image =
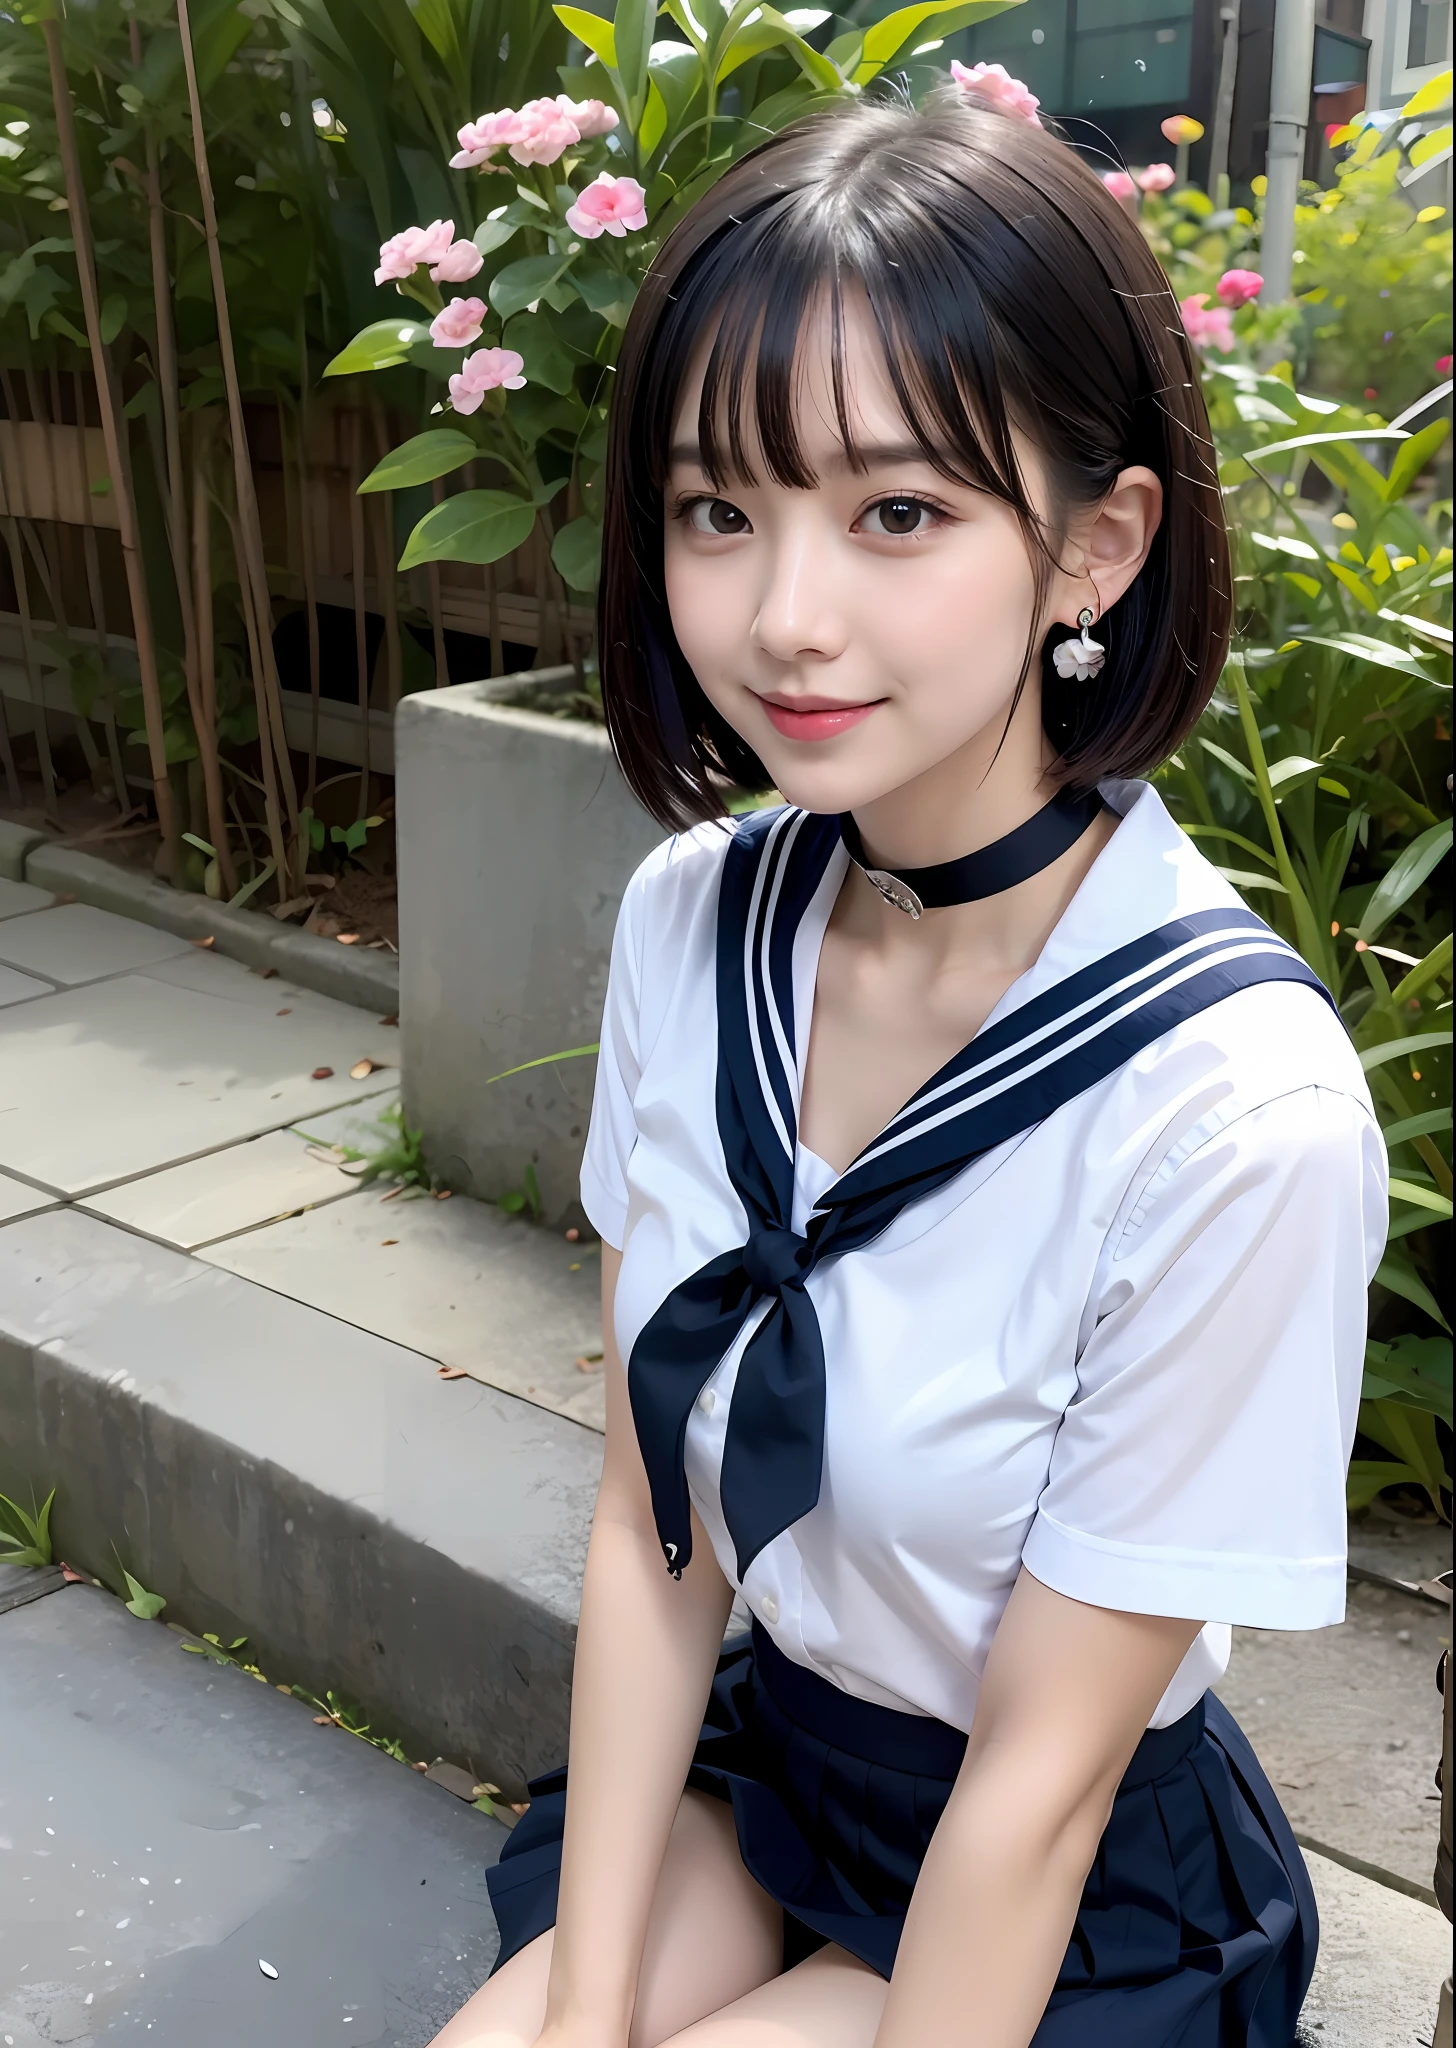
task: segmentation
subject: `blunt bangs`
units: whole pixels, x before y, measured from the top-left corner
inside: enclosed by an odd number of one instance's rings
[[[622,340],[606,470],[599,638],[605,719],[627,782],[650,812],[671,829],[723,814],[725,783],[767,787],[763,765],[705,698],[674,639],[663,583],[664,498],[680,396],[706,336],[711,338],[696,426],[701,462],[714,487],[755,479],[757,463],[783,488],[815,487],[796,427],[797,364],[806,327],[827,307],[836,420],[848,461],[859,468],[844,363],[844,311],[852,297],[868,307],[907,432],[940,474],[1005,502],[1021,522],[1041,606],[1070,514],[1101,502],[1122,469],[1145,463],[1164,484],[1164,515],[1139,578],[1100,621],[1109,661],[1095,684],[1065,684],[1032,628],[1016,696],[1039,661],[1044,724],[1058,752],[1057,775],[1077,788],[1110,776],[1144,774],[1174,751],[1210,697],[1228,647],[1232,586],[1216,469],[1194,362],[1171,289],[1136,226],[1070,148],[1043,129],[949,93],[919,110],[865,103],[811,117],[736,164],[673,231],[648,272]],[[1049,491],[1049,517],[1039,516],[1018,465],[1013,429],[1038,449]]]

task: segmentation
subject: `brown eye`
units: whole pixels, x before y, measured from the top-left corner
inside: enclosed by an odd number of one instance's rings
[[[701,498],[695,501],[689,509],[688,520],[693,529],[701,533],[722,536],[732,536],[750,532],[752,527],[745,514],[730,502],[720,499]]]
[[[909,496],[894,496],[878,502],[865,513],[863,522],[869,531],[890,537],[911,537],[928,530],[932,509],[923,501]]]

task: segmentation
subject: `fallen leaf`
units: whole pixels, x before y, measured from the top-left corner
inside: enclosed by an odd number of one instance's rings
[[[350,1070],[350,1078],[358,1080],[367,1077],[376,1070],[376,1063],[368,1058],[362,1058],[353,1065]]]
[[[423,1760],[419,1760],[412,1763],[411,1768],[415,1771],[421,1774],[427,1774],[429,1767]],[[426,1881],[421,1878],[422,1885]]]
[[[270,966],[259,969],[252,970],[259,974],[260,978],[266,979],[277,978],[278,971],[275,967]]]
[[[328,1726],[332,1724],[332,1717],[327,1715],[316,1715],[313,1717],[314,1725],[323,1726]]]
[[[193,939],[188,942],[200,949],[209,949],[215,946],[215,938],[212,934],[202,938]]]
[[[334,1071],[330,1066],[321,1066],[312,1070],[311,1079],[321,1080],[333,1077]]]
[[[62,1560],[61,1567],[64,1583],[87,1583],[86,1575],[77,1571]]]
[[[286,1006],[279,1009],[275,1014],[281,1017],[292,1014],[292,1006]]]
[[[453,1191],[449,1189],[441,1189],[435,1191],[435,1198],[441,1201],[450,1199]]]
[[[404,1184],[402,1184],[392,1189],[386,1194],[381,1197],[381,1204],[396,1199],[405,1192]]]
[[[353,945],[359,943],[359,933],[344,933],[335,934],[338,943],[345,945]]]
[[[397,1245],[399,1240],[393,1238],[380,1241],[382,1246],[387,1247]]]
[[[301,910],[311,909],[313,897],[305,895],[290,898],[269,907],[271,915],[281,922],[295,915]]]
[[[76,903],[77,899],[73,893],[63,892],[56,892],[52,899],[52,907],[60,907]]]
[[[501,1789],[498,1785],[490,1783],[481,1783],[474,1786],[474,1797],[499,1797]]]
[[[569,1243],[575,1243],[579,1241],[580,1233],[576,1227],[570,1227],[564,1233],[565,1241]]]
[[[584,1373],[596,1373],[600,1368],[600,1358],[595,1359],[584,1355],[576,1358],[574,1362],[577,1369]]]
[[[517,1803],[515,1802],[510,1802],[510,1810],[519,1817],[524,1815],[528,1810],[530,1801]]]
[[[455,1380],[469,1376],[465,1369],[455,1366],[443,1365],[437,1368],[437,1376],[445,1380]]]
[[[261,1972],[270,1980],[278,1980],[279,1973],[276,1968],[264,1959],[258,1958],[258,1966]]]
[[[378,1021],[381,1026],[398,1028],[399,1019],[397,1014],[391,1014],[381,1017]]]

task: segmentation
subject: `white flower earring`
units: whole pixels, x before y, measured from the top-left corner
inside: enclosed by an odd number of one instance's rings
[[[1058,674],[1062,679],[1083,682],[1095,677],[1103,667],[1106,659],[1106,647],[1088,637],[1096,616],[1091,607],[1084,607],[1078,618],[1079,635],[1057,645],[1053,652],[1053,660]]]

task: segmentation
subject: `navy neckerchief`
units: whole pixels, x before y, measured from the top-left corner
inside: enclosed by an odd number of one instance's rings
[[[720,1499],[741,1582],[757,1553],[818,1503],[822,1471],[826,1382],[821,1328],[804,1281],[820,1262],[866,1246],[907,1206],[938,1189],[984,1152],[1033,1127],[1182,1022],[1234,992],[1263,981],[1299,981],[1333,1001],[1304,961],[1251,911],[1236,906],[1182,916],[1078,970],[982,1031],[921,1088],[818,1201],[805,1236],[792,1231],[797,1124],[797,1057],[792,980],[794,937],[840,840],[837,818],[785,808],[752,814],[738,825],[724,859],[717,918],[717,1121],[729,1178],[748,1215],[748,1237],[675,1286],[635,1339],[628,1367],[629,1394],[664,1556],[677,1577],[691,1557],[690,1508],[683,1447],[691,1407],[762,1297],[772,1303],[742,1353],[733,1390],[720,1477]]]

